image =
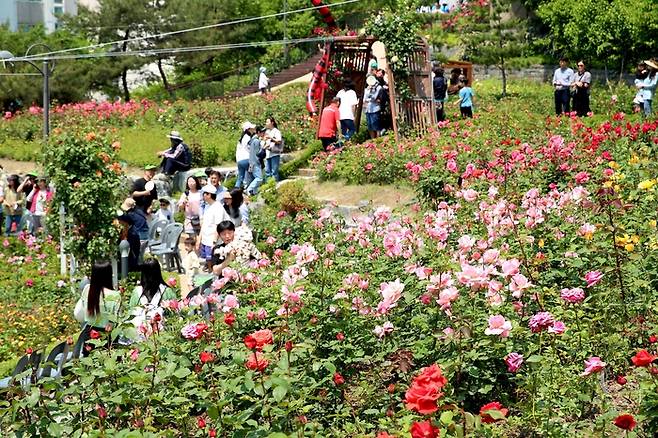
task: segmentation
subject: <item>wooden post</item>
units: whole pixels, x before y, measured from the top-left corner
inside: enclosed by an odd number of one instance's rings
[[[387,66],[386,73],[388,79],[389,93],[389,101],[391,112],[391,116],[394,133],[396,141],[399,141],[399,136],[397,116],[397,108],[396,103],[397,99],[395,89],[395,82],[393,74],[389,66]]]

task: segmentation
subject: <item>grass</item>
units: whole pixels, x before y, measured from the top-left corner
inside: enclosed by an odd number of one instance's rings
[[[169,147],[169,141],[166,136],[168,132],[165,128],[156,126],[141,126],[139,127],[121,128],[117,130],[117,135],[122,145],[122,148],[119,155],[121,159],[132,165],[141,166],[148,164],[159,164],[160,159],[155,154]],[[234,161],[234,151],[235,143],[232,133],[220,130],[214,130],[201,133],[192,132],[185,135],[185,141],[189,146],[201,145],[204,150],[214,150],[213,156],[217,157],[217,162],[208,162],[207,165],[214,165]]]
[[[370,184],[354,185],[348,185],[343,182],[337,181],[328,181],[322,182],[315,180],[307,180],[304,184],[305,188],[312,196],[318,200],[327,202],[334,201],[341,205],[357,206],[363,202],[368,202],[374,207],[384,205],[392,208],[403,207],[413,202],[415,197],[412,188],[405,186],[381,185]]]

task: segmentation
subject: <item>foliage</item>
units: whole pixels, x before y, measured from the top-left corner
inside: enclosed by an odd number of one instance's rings
[[[621,73],[627,71],[632,63],[649,57],[656,51],[658,38],[658,5],[654,2],[639,0],[586,0],[582,1],[560,0],[546,0],[538,7],[537,14],[549,30],[542,42],[544,47],[556,56],[565,55],[584,60],[590,64],[594,64],[615,67]]]
[[[473,14],[470,18],[463,35],[466,45],[465,58],[485,65],[495,65],[502,73],[502,96],[507,95],[507,79],[506,72],[514,58],[520,58],[525,54],[527,46],[527,30],[525,26],[525,21],[517,18],[510,18],[514,2],[510,0],[491,0],[488,5],[478,8],[472,8]]]
[[[67,279],[59,276],[57,254],[57,247],[50,236],[36,238],[22,234],[17,238],[12,237],[3,239],[0,257],[7,268],[0,271],[0,283],[3,289],[0,298],[0,361],[12,358],[29,348],[37,349],[56,341],[72,333],[77,324],[69,312],[61,312],[61,308],[70,308],[73,302]]]
[[[594,94],[595,107],[607,110],[587,118],[543,116],[540,95],[549,88],[527,87],[527,104],[513,98],[498,101],[473,120],[447,122],[426,137],[397,144],[386,138],[330,156],[338,170],[344,161],[351,171],[384,181],[389,171],[397,183],[424,184],[426,196],[408,212],[394,212],[385,207],[347,219],[332,208],[299,207],[306,196],[294,183],[275,189],[274,181],[261,186],[265,206],[251,217],[265,256],[246,265],[231,265],[212,286],[213,294],[163,303],[166,313],[139,328],[144,338],[128,347],[101,348],[106,339],[93,340],[89,356],[68,366],[64,377],[29,389],[11,389],[0,403],[0,428],[8,434],[66,436],[76,435],[245,436],[311,435],[332,437],[404,435],[453,437],[464,436],[618,436],[633,423],[623,413],[632,413],[637,424],[629,435],[652,436],[657,421],[655,392],[658,290],[656,212],[658,122],[619,112],[619,103]],[[126,307],[111,335],[137,336]],[[213,315],[205,321],[200,313],[207,305]],[[429,184],[444,182],[431,191]]]
[[[117,253],[118,229],[113,225],[116,215],[116,208],[121,198],[122,178],[123,170],[117,159],[117,152],[120,147],[119,142],[112,142],[108,134],[103,132],[86,131],[84,129],[64,131],[57,129],[44,148],[43,165],[52,182],[57,187],[52,205],[59,206],[61,202],[65,207],[67,223],[64,237],[66,244],[66,251],[76,257],[78,261],[86,265],[101,259],[108,259]]]
[[[388,64],[396,80],[396,90],[398,97],[404,101],[412,97],[407,81],[409,76],[407,61],[409,54],[412,53],[418,42],[419,36],[419,25],[417,16],[410,7],[411,3],[405,0],[399,0],[394,8],[385,10],[370,20],[366,26],[366,34],[374,36],[385,45]]]

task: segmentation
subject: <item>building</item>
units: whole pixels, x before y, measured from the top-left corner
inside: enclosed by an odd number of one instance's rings
[[[58,16],[63,14],[76,15],[79,3],[92,8],[97,6],[97,0],[91,0],[80,1],[74,0],[0,0],[0,24],[5,24],[9,26],[10,30],[14,31],[27,29],[40,24],[44,26],[47,32],[51,32],[58,28]]]

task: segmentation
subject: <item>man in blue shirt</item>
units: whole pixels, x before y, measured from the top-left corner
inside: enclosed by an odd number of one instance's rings
[[[557,115],[559,115],[570,112],[570,87],[574,80],[574,71],[568,67],[569,61],[567,57],[562,57],[559,62],[560,68],[556,69],[553,76],[553,85],[555,89],[554,95],[555,101],[555,110]]]

